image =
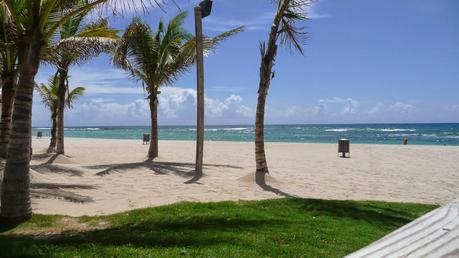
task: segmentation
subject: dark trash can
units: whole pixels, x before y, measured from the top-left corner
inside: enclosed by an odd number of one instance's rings
[[[41,131],[38,131],[37,134],[37,139],[41,139],[43,135]]]
[[[347,153],[350,158],[350,140],[348,139],[339,139],[338,144],[338,155],[342,154],[341,155],[340,157],[345,158]]]
[[[150,134],[144,134],[143,137],[143,144],[149,144],[150,140]]]

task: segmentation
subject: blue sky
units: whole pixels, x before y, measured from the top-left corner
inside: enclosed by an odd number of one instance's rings
[[[309,39],[304,49],[304,56],[287,50],[280,50],[275,67],[276,76],[271,85],[267,107],[267,124],[361,123],[459,122],[459,1],[453,0],[322,0],[316,2],[308,11],[311,20],[302,24],[309,33]],[[226,30],[242,25],[246,26],[246,31],[221,44],[216,52],[205,59],[206,83],[206,124],[254,124],[254,111],[256,107],[260,56],[258,48],[260,41],[266,40],[271,21],[276,7],[270,0],[214,0],[213,14],[204,20],[204,30],[207,35],[214,36]],[[66,126],[131,125],[149,125],[149,111],[141,85],[130,79],[124,72],[111,67],[109,56],[103,55],[84,65],[71,67],[70,87],[83,86],[87,87],[87,94],[77,102],[74,109],[66,112]],[[195,66],[172,87],[164,88],[160,98],[160,125],[191,125],[195,123]],[[166,8],[166,13],[153,8],[147,15],[131,12],[111,20],[111,25],[121,30],[126,27],[133,15],[141,15],[154,29],[160,18],[167,20],[179,11],[171,3]],[[34,126],[46,126],[50,124],[49,113],[35,95],[33,122]],[[186,25],[190,32],[194,32],[192,10],[197,0],[177,0],[182,10],[190,12]],[[43,65],[37,77],[37,83],[46,82],[48,77],[54,73],[54,68]]]

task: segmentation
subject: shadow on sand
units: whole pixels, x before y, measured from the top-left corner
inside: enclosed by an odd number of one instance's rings
[[[150,159],[142,162],[125,163],[102,165],[85,166],[85,168],[92,169],[104,169],[95,175],[104,176],[109,175],[114,172],[119,172],[125,170],[144,168],[148,169],[160,175],[176,175],[185,178],[191,178],[184,183],[196,183],[200,178],[193,177],[195,173],[195,163],[165,162],[156,162]],[[212,164],[205,164],[204,167],[218,167],[238,169],[244,169],[241,167],[228,165]]]
[[[56,164],[54,164],[56,160],[60,157],[66,157],[67,159],[67,156],[55,154],[44,153],[42,154],[35,154],[32,156],[32,160],[42,160],[47,158],[49,159],[45,162],[41,164],[37,165],[32,165],[31,168],[32,169],[40,173],[59,173],[68,174],[72,176],[79,176],[79,177],[83,176],[84,172],[75,168],[71,168]]]
[[[262,188],[265,191],[271,192],[277,195],[278,195],[289,198],[300,198],[297,196],[295,196],[287,193],[279,189],[275,188],[271,186],[266,183],[266,173],[262,173],[256,172],[255,179],[256,184]]]
[[[79,189],[87,190],[96,189],[97,187],[91,185],[69,184],[58,183],[40,182],[32,182],[30,185],[30,192],[32,197],[40,199],[58,199],[78,203],[85,203],[94,201],[91,197],[71,192],[70,190],[81,190]],[[83,176],[84,172],[75,168],[70,168],[65,166],[54,164],[57,158],[61,156],[66,157],[66,156],[49,153],[44,153],[40,154],[35,154],[32,156],[32,160],[43,160],[47,159],[43,164],[29,166],[31,169],[37,173],[42,174],[50,173],[55,174],[68,174],[71,176]]]
[[[71,202],[79,203],[83,203],[92,202],[93,200],[91,197],[71,192],[63,189],[86,189],[84,190],[91,189],[97,189],[93,186],[83,185],[69,185],[65,184],[43,183],[31,183],[30,187],[31,189],[31,196],[35,198],[42,199],[59,199]]]

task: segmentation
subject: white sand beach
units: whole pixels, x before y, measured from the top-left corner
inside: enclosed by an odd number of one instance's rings
[[[267,152],[270,172],[265,189],[254,183],[254,143],[232,142],[205,142],[205,176],[193,184],[184,184],[193,176],[195,143],[191,141],[160,141],[160,157],[154,162],[145,162],[148,145],[142,145],[141,140],[114,140],[66,138],[67,157],[55,157],[44,154],[49,138],[33,139],[34,154],[31,168],[33,212],[44,214],[58,214],[75,216],[111,214],[128,210],[187,201],[251,200],[292,196],[307,198],[372,200],[445,204],[459,196],[459,147],[435,146],[351,145],[351,158],[338,158],[336,144],[267,143]]]

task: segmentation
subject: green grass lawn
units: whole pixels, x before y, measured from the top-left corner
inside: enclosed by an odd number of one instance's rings
[[[399,203],[317,200],[307,199],[277,199],[274,200],[207,203],[182,203],[160,207],[137,210],[109,216],[75,218],[60,216],[35,215],[31,221],[18,225],[0,224],[0,256],[7,257],[197,257],[341,257],[370,243],[437,207],[432,205]]]

